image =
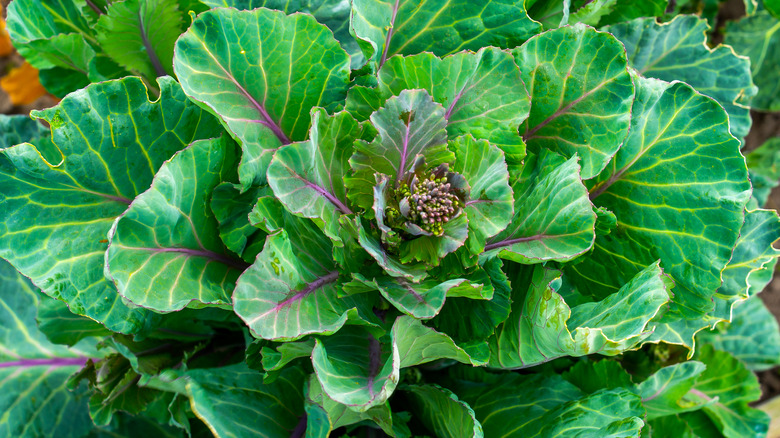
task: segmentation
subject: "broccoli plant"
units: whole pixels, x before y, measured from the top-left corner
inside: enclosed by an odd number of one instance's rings
[[[15,1],[9,11],[9,30],[22,54],[62,80],[43,83],[69,93],[53,108],[1,119],[0,195],[0,303],[0,429],[10,436],[261,436],[265,437],[390,436],[492,437],[497,436],[763,436],[769,417],[747,404],[761,396],[754,372],[780,364],[780,332],[776,321],[755,296],[770,280],[779,254],[771,245],[780,237],[780,216],[763,206],[774,177],[757,154],[750,170],[740,149],[750,127],[749,102],[757,93],[748,59],[727,46],[707,47],[707,20],[691,15],[669,16],[665,1],[489,1],[325,0],[306,2],[259,0]],[[750,175],[764,177],[754,194]]]

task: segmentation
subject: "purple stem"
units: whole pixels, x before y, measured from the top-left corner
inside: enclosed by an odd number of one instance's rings
[[[512,245],[518,243],[537,240],[541,240],[545,235],[541,234],[535,236],[518,238],[514,239],[505,240],[485,245],[485,252],[498,248]]]
[[[76,358],[57,358],[35,359],[23,359],[15,361],[5,362],[0,363],[0,368],[19,367],[26,368],[36,366],[52,366],[56,367],[71,366],[77,365],[78,366],[83,366],[89,358],[83,357],[78,357]]]
[[[250,265],[242,260],[238,260],[209,250],[197,250],[186,248],[145,248],[134,248],[138,250],[143,250],[151,252],[176,252],[186,254],[192,256],[202,257],[211,259],[242,271],[248,268]]]
[[[369,335],[369,357],[370,361],[369,364],[368,387],[370,396],[373,400],[375,393],[373,387],[373,385],[375,378],[379,373],[381,348],[378,340],[376,340],[373,336]]]
[[[403,148],[400,165],[398,169],[396,180],[397,182],[397,187],[400,186],[402,178],[406,164],[406,160],[408,151],[408,147],[410,130],[409,124],[411,123],[411,113],[410,111],[409,120],[405,121],[406,131],[403,141]]]
[[[274,307],[273,311],[277,311],[293,302],[300,300],[307,296],[319,288],[325,285],[336,281],[339,275],[338,271],[333,271],[318,279],[313,282],[308,284],[304,289],[295,293],[294,295],[278,304]]]
[[[383,51],[379,65],[380,68],[386,61],[390,42],[394,32],[394,25],[396,20],[397,14],[399,7],[399,0],[396,0],[395,2],[391,19],[390,28],[386,37],[385,45]]]
[[[150,42],[144,25],[144,21],[139,10],[138,14],[138,18],[140,27],[140,31],[143,43],[148,56],[151,62],[154,67],[157,76],[165,76],[167,73],[161,63],[155,51]]]
[[[449,121],[451,115],[453,111],[456,104],[466,91],[467,87],[464,86],[454,98],[447,110],[445,116],[445,120]]]
[[[304,412],[296,426],[292,432],[289,438],[303,438],[307,428],[307,414]]]
[[[94,4],[91,0],[86,0],[86,4],[94,11],[99,15],[103,15],[104,13],[101,9]]]
[[[350,208],[343,203],[331,193],[322,187],[307,180],[297,175],[295,176],[305,183],[305,185],[311,188],[320,194],[327,199],[332,203],[344,214],[351,214],[353,213]]]

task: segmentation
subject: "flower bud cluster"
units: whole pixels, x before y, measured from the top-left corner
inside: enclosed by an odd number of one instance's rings
[[[443,235],[443,225],[450,220],[463,205],[455,193],[451,189],[451,184],[447,182],[447,177],[441,177],[437,178],[431,174],[428,178],[414,181],[411,188],[401,187],[401,193],[405,198],[403,203],[408,203],[409,208],[407,218],[424,230],[438,236]]]

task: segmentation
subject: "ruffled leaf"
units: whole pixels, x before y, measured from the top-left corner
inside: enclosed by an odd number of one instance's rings
[[[217,116],[242,146],[244,154],[239,170],[239,176],[244,190],[265,183],[267,168],[274,152],[279,146],[306,139],[310,122],[309,110],[317,105],[331,111],[345,97],[349,76],[349,57],[338,44],[330,30],[305,14],[286,15],[282,12],[261,8],[250,11],[222,8],[201,13],[176,43],[174,66],[185,93]]]
[[[514,193],[514,216],[506,229],[486,241],[484,258],[495,254],[503,258],[527,264],[544,262],[549,260],[568,261],[582,254],[590,249],[595,238],[595,230],[596,215],[588,198],[587,190],[580,179],[580,169],[576,158],[565,160],[558,154],[542,150],[539,156],[529,156],[521,174],[511,187]]]
[[[520,129],[529,149],[536,153],[543,147],[558,152],[568,158],[577,154],[581,158],[582,176],[586,180],[598,175],[616,153],[626,137],[631,119],[631,105],[635,91],[627,67],[625,48],[612,35],[578,24],[557,29],[537,35],[513,52],[533,102],[530,114]]]
[[[189,305],[228,305],[236,279],[248,265],[230,253],[219,238],[218,223],[208,205],[208,200],[215,187],[235,173],[236,149],[231,139],[223,138],[198,141],[176,154],[159,169],[149,190],[137,197],[126,211],[116,221],[109,234],[109,245],[106,255],[106,274],[116,285],[120,295],[136,305],[160,312],[178,311]]]
[[[634,347],[652,331],[651,321],[669,300],[671,283],[656,262],[641,272],[617,292],[601,301],[586,303],[570,308],[556,291],[560,286],[560,273],[540,266],[525,268],[514,282],[515,286],[512,298],[512,314],[496,331],[490,342],[492,366],[506,368],[524,368],[564,356],[579,356],[595,353],[614,355]]]
[[[104,256],[108,242],[106,237],[115,219],[125,211],[132,200],[151,185],[154,175],[166,159],[193,141],[218,135],[222,131],[217,122],[188,100],[171,78],[159,78],[161,93],[159,100],[149,101],[146,88],[138,77],[92,85],[65,98],[58,106],[32,114],[51,123],[53,141],[60,153],[55,161],[46,161],[32,144],[24,144],[3,150],[0,156],[0,180],[5,190],[0,209],[5,220],[0,227],[0,255],[7,259],[46,293],[67,303],[72,312],[90,317],[119,332],[136,332],[142,329],[151,315],[140,309],[132,309],[123,304],[113,285],[103,275]]]

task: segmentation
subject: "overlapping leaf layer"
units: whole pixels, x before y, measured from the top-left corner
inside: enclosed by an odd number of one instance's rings
[[[754,371],[780,364],[780,331],[755,294],[769,281],[779,253],[771,246],[780,235],[780,216],[760,208],[777,172],[764,163],[749,170],[761,189],[754,194],[741,144],[751,124],[747,108],[754,94],[764,108],[774,105],[745,59],[726,47],[705,47],[706,22],[688,15],[662,25],[643,15],[664,13],[654,1],[643,7],[620,1],[564,1],[252,0],[16,0],[9,12],[9,29],[23,56],[50,74],[62,73],[60,91],[80,88],[54,107],[32,114],[51,128],[22,117],[0,118],[0,257],[0,313],[0,430],[15,436],[84,436],[95,423],[96,433],[286,437],[352,436],[373,428],[394,437],[662,436],[670,430],[705,436],[761,436],[768,418],[747,404],[758,397]],[[141,76],[108,81],[130,72]]]

